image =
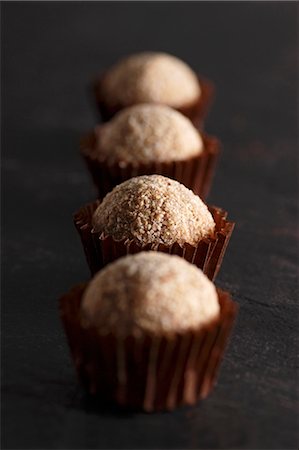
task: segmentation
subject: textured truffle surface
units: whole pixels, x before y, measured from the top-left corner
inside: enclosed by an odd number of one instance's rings
[[[201,137],[189,119],[167,106],[152,104],[140,104],[122,110],[108,123],[95,129],[98,142],[99,157],[111,164],[117,162],[123,165],[127,163],[147,163],[155,161],[162,162],[176,160],[180,160],[193,157],[199,154],[203,148],[203,143]]]
[[[198,196],[177,181],[158,175],[152,175],[132,178],[117,186],[105,197],[93,214],[93,228],[95,232],[102,233],[107,236],[111,236],[116,240],[126,239],[135,241],[138,245],[143,246],[151,243],[154,247],[160,244],[171,245],[176,242],[182,245],[186,243],[196,245],[201,239],[213,235],[215,224],[212,216],[207,207]]]
[[[111,332],[120,336],[149,332],[156,334],[165,333],[181,332],[199,327],[210,322],[218,316],[220,310],[217,293],[214,285],[200,270],[180,257],[156,252],[141,252],[141,253],[124,257],[109,265],[103,270],[97,273],[87,287],[82,302],[82,313],[86,323],[97,327],[101,333],[105,334]]]
[[[145,103],[150,102],[159,103],[163,103],[176,108],[188,105],[193,103],[200,97],[201,91],[196,75],[187,64],[175,57],[164,53],[144,52],[146,53],[135,54],[123,59],[111,67],[103,81],[103,93],[105,102],[111,106],[119,104],[126,106],[138,103]]]

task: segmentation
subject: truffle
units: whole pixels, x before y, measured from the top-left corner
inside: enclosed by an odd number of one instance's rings
[[[123,165],[130,164],[157,162],[167,162],[177,160],[182,160],[196,156],[202,152],[203,148],[203,143],[202,138],[189,119],[177,111],[167,106],[152,104],[140,104],[122,110],[109,122],[96,128],[95,132],[98,143],[98,155],[100,160],[105,160],[108,164],[119,163]]]
[[[82,299],[81,310],[85,326],[95,326],[102,335],[110,333],[122,337],[133,334],[141,334],[147,332],[155,334],[174,333],[191,330],[205,325],[218,317],[220,310],[217,292],[213,283],[199,269],[177,256],[164,254],[159,252],[141,252],[141,253],[124,257],[109,265],[103,270],[97,273],[88,286]]]
[[[195,246],[202,239],[213,236],[215,227],[215,223],[211,214],[201,199],[183,185],[176,181],[159,175],[152,175],[132,178],[117,186],[106,196],[94,212],[92,222],[94,232],[101,233],[105,236],[112,236],[115,241],[125,240],[134,241],[141,246],[152,244],[153,248],[161,244],[169,246],[175,243],[182,245],[186,243]]]
[[[199,98],[201,94],[201,89],[196,75],[189,66],[179,59],[165,53],[145,52],[132,55],[123,59],[113,66],[108,71],[103,81],[102,92],[106,103],[111,106],[119,104],[127,106],[137,103],[162,103],[177,108],[196,102]]]

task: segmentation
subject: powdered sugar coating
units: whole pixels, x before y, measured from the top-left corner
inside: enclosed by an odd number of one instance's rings
[[[138,103],[146,103],[148,102],[161,103],[177,108],[191,104],[195,102],[200,96],[201,92],[198,80],[195,74],[188,65],[179,59],[166,53],[145,52],[132,55],[121,60],[118,63],[111,67],[103,81],[103,88],[102,90],[106,103],[112,106],[120,104],[126,106]]]
[[[165,162],[190,158],[200,154],[203,148],[203,143],[200,135],[189,119],[177,111],[167,106],[152,104],[139,104],[122,110],[108,123],[100,126],[95,130],[98,141],[99,159],[105,160],[109,164],[118,163],[125,167],[128,164],[156,162]]]
[[[170,255],[159,252],[143,252],[121,258],[96,274],[86,289],[82,302],[82,314],[86,324],[96,326],[101,334],[113,333],[121,337],[131,334],[141,334],[147,332],[158,334],[180,332],[196,329],[210,322],[218,316],[220,310],[217,293],[214,284],[204,275],[202,271],[178,256]]]
[[[94,213],[93,218],[93,230],[118,240],[132,240],[141,246],[152,244],[154,248],[160,244],[169,246],[176,242],[182,245],[186,243],[196,245],[203,238],[214,235],[215,223],[212,216],[207,207],[199,197],[183,185],[176,181],[160,175],[151,175],[132,178],[117,186],[105,197]]]

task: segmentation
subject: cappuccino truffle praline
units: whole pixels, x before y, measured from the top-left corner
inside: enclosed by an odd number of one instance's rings
[[[145,52],[129,56],[121,60],[109,69],[103,81],[102,91],[105,102],[110,106],[117,105],[127,106],[138,103],[159,103],[166,104],[175,108],[179,108],[196,102],[200,97],[201,93],[201,89],[196,75],[187,64],[175,57],[165,53]]]
[[[105,236],[110,236],[117,241],[122,240],[135,241],[138,245],[143,246],[151,243],[154,247],[162,244],[169,246],[175,243],[182,245],[187,243],[194,246],[202,239],[213,236],[215,225],[213,218],[207,207],[198,196],[177,181],[158,175],[151,175],[132,178],[117,186],[105,197],[93,214],[92,224],[94,232],[100,233]]]
[[[132,164],[156,162],[167,162],[195,157],[201,153],[203,149],[203,145],[202,138],[189,119],[177,111],[165,105],[147,104],[139,104],[122,110],[108,123],[96,128],[95,133],[97,141],[98,153],[99,159],[105,161],[109,164],[120,163],[124,166],[129,163]]]
[[[207,324],[218,317],[220,309],[217,292],[213,283],[204,275],[202,271],[178,256],[164,254],[159,252],[141,252],[141,253],[124,257],[109,265],[103,270],[97,273],[88,286],[82,300],[81,311],[86,325],[96,327],[101,335],[111,333],[121,337],[146,332],[156,334],[183,332],[198,328]]]

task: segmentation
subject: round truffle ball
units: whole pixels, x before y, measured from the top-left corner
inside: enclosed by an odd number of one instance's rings
[[[103,80],[102,91],[105,101],[109,106],[117,105],[128,106],[137,103],[162,103],[177,108],[189,105],[195,102],[199,99],[201,92],[200,86],[196,76],[189,66],[179,59],[173,56],[164,53],[147,52],[132,55],[123,59],[109,69]]]
[[[106,195],[101,203],[95,211],[93,217],[93,230],[106,236],[112,236],[116,241],[124,240],[135,241],[140,247],[151,243],[154,248],[160,244],[169,246],[175,243],[182,245],[187,243],[195,246],[201,240],[214,234],[215,224],[212,216],[207,207],[199,197],[183,185],[176,181],[160,175],[151,175],[132,178],[115,187],[110,193]]]
[[[108,162],[108,164],[118,163],[125,167],[128,164],[149,163],[154,161],[159,162],[167,162],[177,160],[181,160],[193,157],[201,153],[203,149],[203,143],[200,135],[193,125],[190,120],[177,111],[167,106],[152,104],[140,104],[122,110],[107,124],[98,127],[99,133],[96,128],[96,134],[98,138],[99,158]]]
[[[113,333],[118,336],[123,336],[145,332],[156,334],[183,332],[200,327],[209,323],[219,315],[220,308],[217,294],[214,284],[204,275],[202,271],[180,257],[157,252],[141,252],[141,253],[124,257],[109,265],[104,269],[96,274],[88,286],[82,299],[81,310],[86,325],[95,326],[101,334]]]

